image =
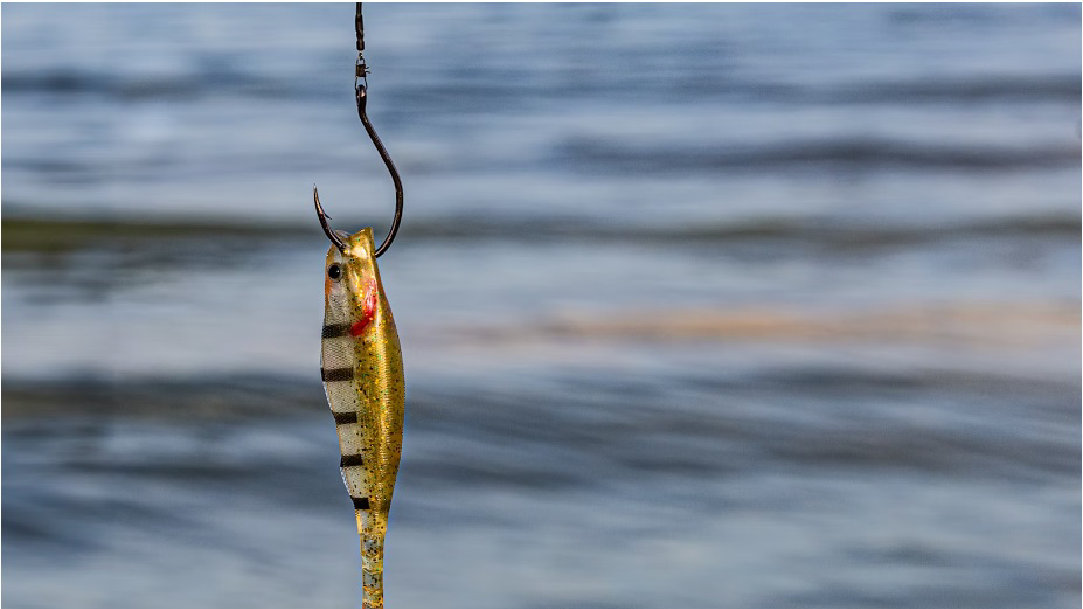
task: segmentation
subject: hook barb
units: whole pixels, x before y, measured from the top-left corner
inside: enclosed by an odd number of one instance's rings
[[[345,254],[347,250],[347,246],[335,232],[330,227],[328,221],[330,218],[324,211],[319,200],[317,187],[314,184],[313,191],[314,204],[318,218],[322,228],[326,235],[330,240],[339,250]]]

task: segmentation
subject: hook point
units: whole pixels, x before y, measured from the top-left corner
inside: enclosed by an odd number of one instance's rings
[[[327,221],[331,218],[324,211],[321,205],[318,195],[318,190],[314,184],[313,190],[314,204],[320,224],[326,235],[330,240],[339,250],[345,254],[347,250],[347,246],[336,233],[332,230]]]

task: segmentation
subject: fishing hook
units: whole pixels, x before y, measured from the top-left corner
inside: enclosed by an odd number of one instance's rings
[[[373,257],[379,257],[388,249],[395,238],[401,224],[403,208],[403,188],[401,178],[390,156],[367,116],[367,77],[369,70],[362,53],[365,48],[362,15],[362,2],[356,2],[355,18],[356,47],[358,54],[355,66],[355,97],[358,115],[369,137],[387,168],[394,184],[396,195],[396,207],[392,225],[382,243],[375,252]],[[327,221],[330,217],[322,209],[318,196],[318,191],[314,184],[313,194],[316,211],[322,228],[334,245],[344,252],[347,248],[344,242],[330,227]]]

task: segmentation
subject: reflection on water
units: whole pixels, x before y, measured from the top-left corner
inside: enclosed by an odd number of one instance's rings
[[[555,607],[1070,607],[1079,605],[1080,416],[1079,7],[972,5],[375,5],[367,9],[373,117],[407,181],[407,221],[381,268],[403,340],[408,382],[407,435],[387,548],[388,606]],[[352,8],[348,5],[15,5],[3,6],[3,463],[6,607],[342,607],[358,602],[358,555],[349,504],[337,471],[337,443],[316,374],[325,242],[307,201],[315,179],[338,226],[385,225],[392,199],[389,181],[361,135],[352,106]]]

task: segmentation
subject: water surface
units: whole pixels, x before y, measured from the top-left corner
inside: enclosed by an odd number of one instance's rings
[[[406,181],[407,209],[401,237],[380,264],[403,340],[409,390],[404,458],[387,545],[388,607],[976,607],[1078,607],[1080,600],[1080,11],[1076,5],[551,5],[373,4],[366,7],[371,115]],[[352,6],[345,4],[7,4],[2,7],[3,455],[5,607],[346,607],[359,603],[357,540],[337,469],[336,442],[317,377],[324,240],[307,201],[315,181],[337,227],[386,229],[394,193],[356,120],[352,99]]]

